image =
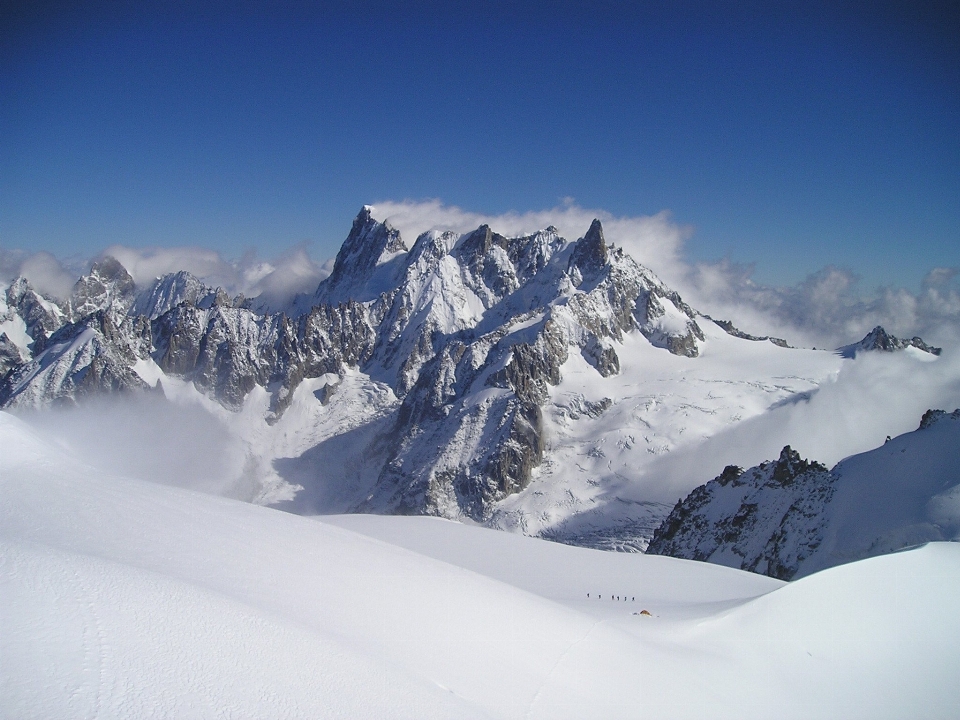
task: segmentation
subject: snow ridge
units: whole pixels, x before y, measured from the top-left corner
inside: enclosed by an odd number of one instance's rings
[[[711,562],[788,580],[839,564],[896,551],[927,542],[960,540],[960,478],[956,470],[960,455],[960,411],[928,410],[916,431],[889,440],[880,448],[844,459],[829,471],[820,463],[804,460],[787,445],[777,461],[763,463],[747,470],[728,465],[718,477],[694,490],[678,504],[655,532],[647,553]]]

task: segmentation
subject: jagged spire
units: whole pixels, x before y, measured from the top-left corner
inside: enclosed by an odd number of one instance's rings
[[[587,233],[575,245],[570,261],[570,267],[579,269],[582,275],[592,274],[598,272],[607,264],[608,254],[601,223],[599,219],[594,219]]]
[[[322,294],[334,301],[344,299],[339,297],[348,287],[360,285],[368,279],[384,255],[408,251],[398,231],[387,222],[377,221],[372,214],[372,206],[364,205],[354,220],[351,231],[337,255],[331,275],[318,287],[318,294]]]

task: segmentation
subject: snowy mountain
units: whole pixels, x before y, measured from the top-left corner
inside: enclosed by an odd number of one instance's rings
[[[843,563],[897,551],[929,542],[960,540],[960,409],[949,414],[933,409],[924,415],[918,430],[888,440],[881,448],[846,458],[829,471],[822,464],[805,460],[787,445],[778,460],[745,470],[729,465],[717,478],[699,487],[678,504],[655,533],[646,553],[712,562],[788,580]]]
[[[201,408],[242,443],[244,459],[230,495],[306,514],[364,512],[437,515],[598,548],[641,551],[670,508],[663,493],[650,491],[649,478],[662,459],[783,407],[806,402],[854,361],[834,354],[788,347],[785,341],[746,333],[701,314],[621,248],[608,245],[598,220],[574,243],[559,236],[553,227],[519,237],[505,237],[486,225],[464,234],[428,230],[409,246],[396,229],[365,206],[358,215],[328,278],[281,313],[261,313],[256,299],[234,298],[182,271],[138,289],[120,264],[108,257],[95,264],[66,300],[43,298],[22,277],[10,285],[0,303],[0,406],[21,412],[53,405],[69,406],[97,394],[154,391],[175,403]],[[684,478],[684,492],[702,479]],[[864,448],[851,438],[846,453]]]
[[[856,343],[840,347],[836,350],[844,357],[852,358],[862,351],[876,351],[891,352],[912,347],[936,356],[941,355],[942,349],[928,345],[921,338],[903,339],[890,335],[881,326],[877,326],[862,339]]]
[[[9,413],[0,411],[0,687],[0,718],[126,717],[441,718],[819,718],[951,718],[958,707],[960,543],[932,543],[920,549],[846,565],[791,583],[710,564],[637,554],[598,552],[426,517],[343,516],[313,519],[177,488],[103,473],[72,456]]]

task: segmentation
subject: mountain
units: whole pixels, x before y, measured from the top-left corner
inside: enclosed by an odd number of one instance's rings
[[[302,296],[284,312],[262,313],[256,299],[234,298],[184,271],[166,275],[139,289],[116,259],[102,258],[63,301],[42,297],[22,277],[9,285],[0,305],[1,408],[22,409],[75,404],[94,394],[153,390],[174,401],[197,403],[242,440],[246,450],[245,497],[303,514],[361,512],[437,515],[599,548],[642,551],[670,507],[643,490],[640,478],[656,459],[779,406],[808,398],[847,361],[832,354],[788,347],[783,340],[750,335],[696,311],[652,272],[606,240],[600,221],[594,221],[579,241],[567,241],[552,227],[521,237],[505,237],[486,225],[466,233],[428,231],[409,244],[367,205],[359,213],[329,275],[309,298]]]
[[[853,358],[860,352],[871,351],[893,352],[911,347],[924,352],[937,356],[941,355],[942,349],[928,345],[919,336],[911,339],[902,339],[888,334],[882,326],[877,326],[858,342],[837,348],[837,352],[844,357]]]
[[[746,470],[729,465],[717,478],[695,489],[686,499],[680,501],[654,534],[647,553],[711,562],[789,580],[837,565],[934,541],[960,540],[960,409],[950,413],[932,409],[924,415],[918,430],[890,439],[880,448],[844,459],[830,471],[820,463],[804,460],[787,445],[778,459]]]

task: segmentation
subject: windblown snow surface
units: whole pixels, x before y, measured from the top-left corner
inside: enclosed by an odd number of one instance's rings
[[[789,584],[720,566],[638,554],[600,552],[426,517],[348,516],[309,518],[167,485],[105,475],[55,447],[18,419],[0,411],[0,715],[4,718],[608,718],[950,718],[960,706],[960,544],[941,543],[826,570]]]

